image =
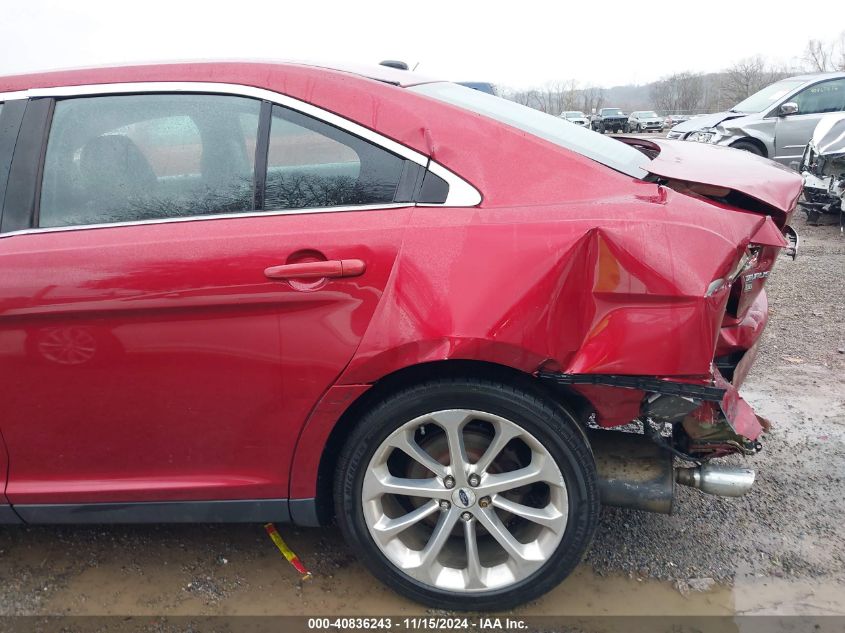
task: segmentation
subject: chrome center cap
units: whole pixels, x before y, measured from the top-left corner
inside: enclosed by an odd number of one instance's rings
[[[452,494],[452,499],[455,506],[462,508],[468,508],[474,505],[476,501],[476,493],[470,488],[466,487],[462,487],[456,489]]]

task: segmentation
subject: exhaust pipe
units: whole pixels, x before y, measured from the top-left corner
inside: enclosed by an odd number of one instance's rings
[[[739,497],[745,495],[751,488],[755,479],[755,471],[747,468],[712,464],[707,463],[697,467],[675,469],[675,480],[679,484],[696,488],[707,494],[728,497]]]
[[[641,434],[588,429],[587,433],[595,460],[601,501],[604,505],[621,507],[667,514],[672,514],[675,492],[675,483],[690,486],[709,494],[732,497],[742,496],[750,490],[755,478],[755,472],[747,468],[709,464],[691,468],[673,468],[673,455]]]
[[[641,434],[589,429],[587,433],[595,460],[601,501],[605,505],[666,514],[672,514],[675,484],[672,455]]]

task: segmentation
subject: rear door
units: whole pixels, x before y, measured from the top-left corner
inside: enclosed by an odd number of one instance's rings
[[[35,504],[85,504],[101,502],[277,499],[286,497],[290,456],[299,430],[310,409],[351,358],[381,296],[400,245],[410,206],[393,202],[407,161],[373,144],[308,116],[246,97],[183,94],[82,96],[55,102],[31,229],[0,234],[0,269],[11,273],[0,278],[0,346],[8,350],[0,382],[4,431],[10,454],[8,497],[22,514]],[[350,276],[336,276],[333,266],[360,263]],[[318,276],[301,276],[303,264],[317,266]]]
[[[845,111],[845,77],[817,83],[806,88],[788,100],[798,104],[799,109],[797,114],[777,117],[776,123],[775,140],[776,154],[774,159],[787,165],[794,161],[800,161],[804,149],[811,138],[814,130],[822,116],[827,113]]]

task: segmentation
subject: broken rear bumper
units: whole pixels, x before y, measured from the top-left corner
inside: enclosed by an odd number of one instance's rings
[[[721,455],[736,452],[753,453],[760,449],[756,441],[763,431],[763,423],[739,394],[738,388],[725,379],[714,366],[712,380],[707,384],[677,381],[651,377],[589,374],[569,374],[542,372],[537,377],[556,384],[571,386],[581,393],[589,393],[591,397],[599,399],[602,388],[631,390],[639,401],[638,412],[624,422],[613,424],[601,424],[601,419],[597,420],[601,426],[613,426],[626,423],[638,418],[646,418],[669,424],[680,424],[683,429],[683,451],[692,454]],[[587,392],[583,386],[591,387]]]
[[[756,357],[759,341],[768,322],[768,304],[765,290],[760,293],[741,319],[725,319],[720,330],[715,352],[715,364],[721,374],[734,386],[738,388],[742,385]]]
[[[753,408],[739,395],[739,389],[755,360],[760,339],[768,320],[768,305],[765,292],[761,292],[741,319],[726,318],[720,331],[716,348],[716,358],[709,377],[698,380],[672,377],[540,372],[538,378],[567,386],[588,399],[594,406],[594,419],[599,426],[610,427],[625,424],[635,419],[649,419],[674,426],[673,439],[677,448],[688,455],[712,457],[735,453],[752,454],[761,448],[757,440],[769,424],[755,414]]]

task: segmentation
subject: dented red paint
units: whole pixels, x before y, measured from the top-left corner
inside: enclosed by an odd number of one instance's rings
[[[524,132],[396,87],[343,72],[294,65],[223,63],[89,70],[0,79],[0,92],[50,86],[143,81],[209,81],[248,84],[296,97],[358,122],[432,157],[473,184],[484,196],[481,205],[470,208],[423,207],[162,224],[0,238],[0,268],[16,273],[0,285],[1,398],[8,413],[0,422],[11,455],[7,496],[15,503],[313,497],[323,447],[339,418],[372,384],[398,370],[429,362],[462,359],[500,364],[530,374],[547,365],[568,373],[641,375],[710,384],[714,355],[751,348],[765,325],[765,295],[756,288],[754,303],[728,316],[729,286],[707,295],[713,282],[728,275],[755,236],[775,254],[779,230],[770,217],[631,178]],[[784,222],[800,189],[800,178],[788,177],[775,165],[732,150],[661,141],[652,173],[739,190],[769,205],[778,223]],[[330,259],[362,259],[367,269],[360,277],[331,279],[307,294],[262,274],[304,248],[321,251]],[[101,363],[69,370],[43,362],[29,343],[50,327],[83,327],[109,343]],[[610,387],[578,387],[606,427],[627,422],[637,415],[643,393]],[[732,397],[731,404],[749,440],[757,437],[742,403]]]

